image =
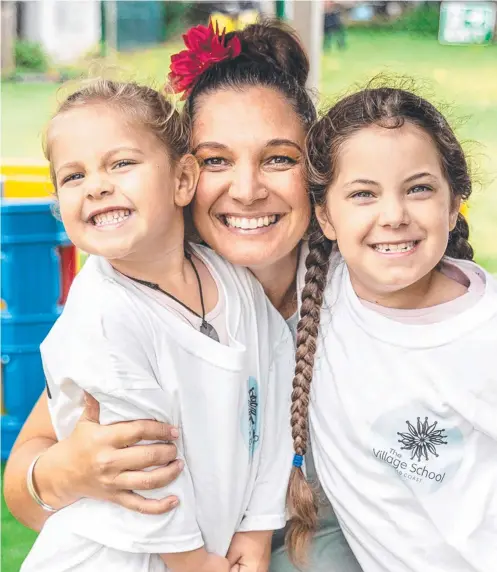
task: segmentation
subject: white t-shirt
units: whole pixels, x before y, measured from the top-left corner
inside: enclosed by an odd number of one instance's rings
[[[163,293],[148,286],[135,281],[136,286],[140,289],[147,295],[152,297],[160,305],[165,307],[171,312],[175,314],[186,323],[200,331],[202,323],[202,318],[186,308],[173,299]],[[226,304],[223,295],[223,287],[216,282],[216,286],[218,291],[218,300],[215,307],[205,315],[205,321],[213,327],[218,335],[219,342],[225,345],[229,345],[229,338],[226,327],[227,322],[226,309]]]
[[[291,466],[292,449],[289,425],[289,401],[294,358],[293,344],[285,322],[267,300],[259,283],[244,269],[231,266],[209,249],[195,246],[194,251],[204,262],[222,290],[220,296],[226,305],[228,346],[221,344],[200,333],[168,307],[157,302],[156,293],[119,274],[103,258],[91,257],[74,281],[63,313],[41,346],[42,359],[51,395],[49,406],[57,437],[62,440],[71,433],[82,411],[83,389],[95,396],[100,403],[100,421],[105,424],[119,421],[150,418],[180,426],[179,455],[186,463],[184,471],[170,486],[140,494],[152,498],[162,498],[172,493],[180,498],[180,507],[165,515],[142,515],[113,504],[90,499],[83,499],[51,516],[77,535],[118,550],[141,553],[166,553],[193,550],[205,544],[209,551],[225,555],[235,531],[278,529],[285,525],[285,492]]]
[[[497,564],[497,287],[495,280],[472,262],[451,260],[464,274],[481,276],[485,283],[483,294],[468,307],[446,319],[425,325],[399,322],[364,305],[354,292],[345,263],[335,254],[332,275],[326,289],[311,393],[310,428],[314,458],[319,479],[334,508],[349,543],[365,572],[495,572]]]

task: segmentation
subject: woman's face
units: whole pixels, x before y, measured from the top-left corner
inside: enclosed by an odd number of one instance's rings
[[[194,223],[203,240],[218,253],[234,264],[246,266],[255,269],[270,266],[290,255],[303,237],[310,221],[310,205],[305,186],[303,149],[305,133],[298,116],[283,96],[272,89],[260,87],[249,87],[243,91],[230,89],[216,91],[199,98],[193,126],[193,148],[202,169],[192,209]]]

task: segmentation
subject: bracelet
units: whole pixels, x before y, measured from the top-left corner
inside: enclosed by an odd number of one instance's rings
[[[26,485],[27,483],[27,489],[32,499],[44,510],[51,513],[55,513],[59,509],[56,509],[47,504],[41,499],[36,490],[34,484],[33,480],[33,476],[34,468],[38,460],[45,451],[37,455],[32,462],[27,472]]]

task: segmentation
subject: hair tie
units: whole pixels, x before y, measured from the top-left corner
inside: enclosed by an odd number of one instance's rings
[[[302,466],[303,462],[303,455],[295,454],[293,459],[293,463],[292,463],[294,467],[299,468]]]
[[[191,28],[182,36],[187,49],[171,56],[170,72],[168,76],[174,93],[183,93],[182,99],[186,99],[199,76],[215,64],[223,60],[236,58],[241,52],[241,41],[235,34],[230,40],[226,40],[226,27],[220,35],[217,20],[215,31],[211,18],[208,27],[200,25]]]

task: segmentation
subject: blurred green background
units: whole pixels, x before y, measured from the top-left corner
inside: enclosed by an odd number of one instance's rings
[[[475,187],[469,205],[470,238],[476,252],[477,261],[493,273],[497,273],[497,45],[441,45],[437,39],[439,2],[422,3],[416,10],[405,6],[400,16],[395,19],[376,17],[369,21],[359,21],[347,26],[345,49],[338,49],[336,43],[322,53],[322,77],[319,108],[325,108],[340,96],[366,84],[369,79],[380,73],[406,75],[414,78],[418,90],[436,104],[442,106],[468,153],[474,175]],[[3,77],[1,88],[1,120],[2,159],[20,158],[42,160],[41,141],[43,130],[58,101],[67,93],[66,86],[50,79],[87,77],[98,73],[146,82],[158,87],[163,84],[168,71],[170,55],[184,48],[178,31],[195,22],[206,21],[205,15],[192,3],[166,2],[170,20],[167,41],[155,46],[125,51],[102,58],[102,45],[98,45],[92,53],[65,67],[51,63],[30,46],[19,57],[28,54],[14,71]],[[2,495],[2,540],[1,569],[5,572],[16,572],[36,535],[15,521],[6,507]],[[42,81],[20,81],[26,73],[26,65],[31,65],[35,59],[44,75]]]

